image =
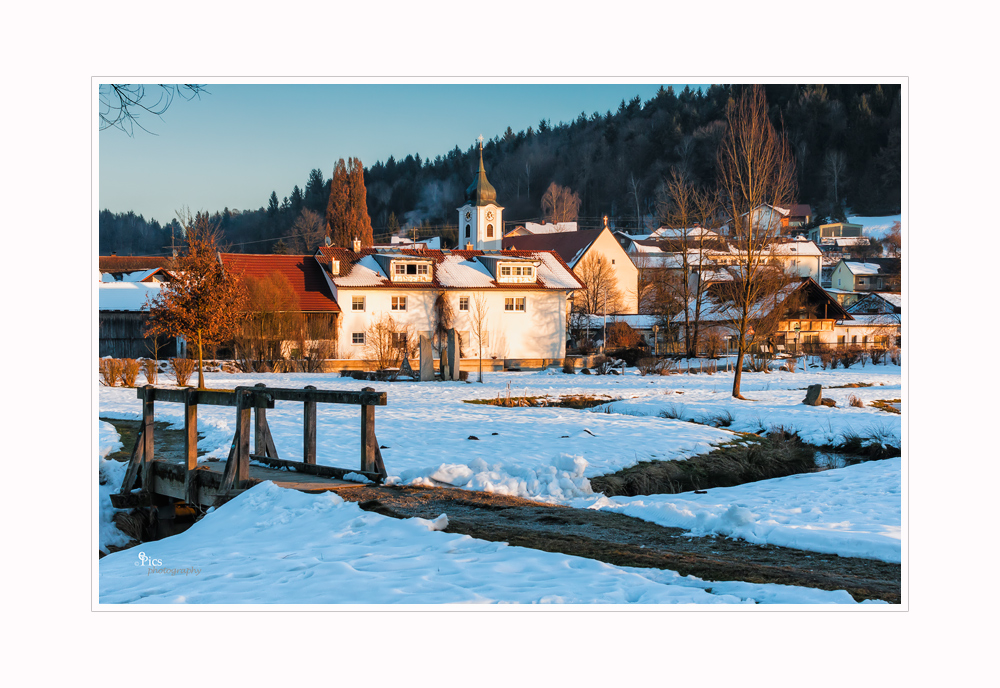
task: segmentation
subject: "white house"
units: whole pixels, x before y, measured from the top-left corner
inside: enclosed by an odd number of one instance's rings
[[[415,334],[433,336],[437,317],[436,300],[443,297],[451,305],[452,325],[461,334],[463,357],[479,356],[480,343],[473,334],[477,300],[486,307],[486,332],[482,344],[483,357],[503,359],[562,359],[566,351],[566,327],[570,295],[583,286],[559,254],[548,250],[502,250],[503,207],[497,204],[496,192],[485,176],[481,142],[478,174],[466,191],[466,203],[458,209],[460,250],[409,249],[400,247],[362,249],[357,241],[352,250],[328,246],[319,247],[314,257],[322,268],[333,298],[341,306],[338,346],[341,357],[365,358],[367,336],[372,323],[388,315],[402,328],[408,328]]]

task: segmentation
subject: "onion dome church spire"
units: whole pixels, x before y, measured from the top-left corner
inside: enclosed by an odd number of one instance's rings
[[[483,161],[483,148],[482,143],[483,137],[479,136],[479,168],[476,178],[466,190],[466,201],[474,206],[483,206],[489,204],[496,204],[496,200],[497,196],[494,188],[489,182],[486,177]]]

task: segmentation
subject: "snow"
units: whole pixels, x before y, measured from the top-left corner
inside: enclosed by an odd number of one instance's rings
[[[129,537],[120,531],[112,520],[116,510],[110,505],[110,495],[120,489],[127,467],[126,463],[104,458],[109,454],[120,450],[122,446],[119,435],[112,424],[99,420],[99,451],[98,458],[99,504],[99,549],[107,554],[109,545],[124,546],[129,543]]]
[[[661,525],[688,529],[695,535],[715,534],[738,538],[757,543],[900,563],[901,513],[901,460],[896,458],[817,473],[796,475],[732,487],[708,489],[705,494],[663,495],[601,498],[592,503],[580,502],[580,506],[613,510]]]
[[[333,494],[311,495],[277,487],[271,482],[259,484],[205,517],[182,534],[109,555],[100,561],[99,598],[102,604],[138,603],[149,604],[480,604],[487,603],[558,604],[825,603],[854,603],[846,591],[824,591],[790,586],[708,582],[667,571],[618,567],[589,559],[524,548],[442,532],[448,518],[400,520],[365,511]]]
[[[99,287],[99,311],[138,311],[145,310],[147,300],[151,301],[160,294],[161,284],[153,282],[149,283],[135,282],[100,282]]]
[[[900,460],[877,461],[824,472],[693,493],[609,499],[593,492],[589,480],[648,460],[684,460],[739,437],[733,432],[757,432],[780,426],[817,445],[836,444],[855,433],[900,447],[901,416],[874,409],[871,400],[902,398],[899,366],[887,365],[825,370],[800,365],[797,372],[744,373],[742,389],[747,401],[731,398],[732,373],[642,377],[632,368],[622,376],[570,375],[557,371],[484,373],[485,384],[450,382],[374,384],[388,392],[388,405],[376,410],[376,430],[391,484],[454,486],[588,508],[614,509],[635,517],[685,528],[695,535],[716,535],[850,556],[900,561]],[[643,581],[586,565],[539,559],[543,553],[498,549],[497,543],[464,543],[477,566],[498,567],[507,555],[534,571],[551,564],[555,583],[513,591],[516,581],[474,583],[464,567],[447,564],[449,586],[434,576],[408,580],[420,566],[438,566],[451,545],[427,542],[427,559],[411,538],[414,526],[383,523],[367,512],[343,515],[353,507],[326,505],[318,495],[294,508],[328,515],[333,521],[316,530],[303,518],[300,535],[280,529],[257,534],[214,526],[237,500],[207,516],[187,533],[212,532],[197,544],[204,557],[193,561],[211,574],[240,582],[230,593],[210,586],[187,592],[162,587],[162,575],[134,588],[106,587],[109,600],[254,601],[266,593],[269,601],[412,601],[406,594],[417,594],[421,601],[663,601],[677,593],[650,587],[649,571]],[[350,405],[319,405],[317,463],[352,468],[360,430],[360,413]],[[317,598],[291,591],[317,562],[341,562],[332,569],[354,581],[364,563],[358,553],[328,551],[327,529],[342,543],[353,543],[383,564],[365,572],[384,571],[384,582],[358,598],[363,585],[319,593],[318,588],[338,588],[340,584],[303,583]],[[359,390],[374,383],[324,374],[206,374],[209,386],[229,388],[263,382],[271,386]],[[236,424],[232,408],[199,408],[200,450],[224,462]],[[280,457],[301,461],[301,404],[279,401],[267,417]],[[465,401],[510,396],[606,395],[616,400],[588,410],[556,408],[506,408]],[[140,403],[132,389],[100,387],[99,404],[102,418],[139,419]],[[101,492],[101,545],[123,544],[112,523],[107,495],[121,484],[120,473]],[[308,565],[257,560],[286,541],[293,558],[314,557]],[[818,382],[837,407],[802,405],[806,387]],[[156,405],[156,419],[183,428],[182,405],[165,403]],[[171,566],[182,567],[193,563],[184,546],[166,552]],[[719,414],[731,414],[734,422],[726,429],[687,421],[709,422]],[[105,595],[104,570],[115,570],[112,557],[135,558],[128,551],[102,559],[102,599]],[[149,555],[188,533],[144,546]],[[240,571],[267,579],[258,593]],[[102,423],[102,447],[114,444],[113,429]],[[105,473],[124,470],[124,463],[102,461]],[[689,590],[673,601],[719,601],[713,597],[691,599]],[[865,401],[863,409],[846,404],[851,393]],[[272,495],[266,499],[280,510],[294,509]],[[390,582],[393,566],[410,573]],[[614,578],[620,585],[613,594],[605,585]],[[871,387],[837,388],[858,381]],[[680,415],[679,419],[658,417],[664,411]],[[719,584],[703,584],[721,596]],[[585,571],[580,579],[563,573]]]

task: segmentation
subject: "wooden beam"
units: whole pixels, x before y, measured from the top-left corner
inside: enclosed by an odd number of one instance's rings
[[[304,404],[303,429],[303,457],[306,464],[316,464],[317,411],[317,402],[313,400],[306,400]],[[305,390],[315,390],[316,388],[310,385],[305,387]]]
[[[368,472],[352,469],[284,460],[254,454],[249,457],[255,461],[275,468],[324,477],[341,479],[349,473],[358,473],[377,483],[381,483],[383,477],[376,472]]]
[[[198,440],[197,421],[197,404],[195,400],[196,390],[189,388],[186,390],[185,407],[184,449],[185,455],[185,502],[192,503],[197,503],[197,444]]]
[[[373,405],[363,404],[361,408],[361,452],[360,471],[365,472],[377,473],[376,453],[378,452],[378,445],[374,429],[375,418]],[[373,391],[373,388],[363,388],[362,392]]]
[[[130,493],[138,475],[142,460],[145,443],[143,437],[143,428],[140,426],[140,431],[137,435],[136,440],[130,458],[126,474],[118,494],[124,495]]]
[[[251,397],[245,393],[241,395],[240,403],[237,407],[238,444],[235,483],[236,488],[245,488],[249,479],[250,431]]]
[[[253,411],[254,411],[254,452],[261,454],[267,454],[265,437],[267,425],[266,414],[266,409],[263,405],[264,401],[261,395],[255,395]],[[254,386],[260,388],[266,387],[265,383],[260,383]]]
[[[202,405],[237,407],[237,389],[231,390],[215,390],[188,388],[177,389],[156,387],[155,390],[156,400],[161,401],[180,403],[185,403],[189,390],[193,395],[194,403]],[[264,405],[268,408],[274,408],[274,398],[264,398]],[[137,388],[137,398],[143,399],[145,394],[145,388]],[[255,389],[245,387],[241,389]]]
[[[146,392],[143,400],[142,409],[143,463],[142,486],[145,491],[153,493],[153,476],[151,468],[154,458],[154,433],[153,429],[155,392],[152,385],[148,385],[144,388]]]

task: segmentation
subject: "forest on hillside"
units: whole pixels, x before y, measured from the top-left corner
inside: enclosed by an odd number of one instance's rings
[[[552,182],[578,193],[580,228],[599,227],[605,214],[615,227],[639,232],[656,223],[665,178],[676,168],[700,185],[715,185],[717,148],[726,130],[725,106],[744,86],[713,85],[703,92],[686,88],[679,92],[663,86],[651,100],[622,101],[616,111],[582,113],[572,122],[539,121],[538,126],[515,132],[510,128],[483,143],[486,174],[496,189],[507,226],[541,219],[541,198]],[[899,85],[786,85],[765,86],[770,118],[787,135],[795,157],[799,202],[811,204],[817,220],[843,219],[847,208],[857,215],[899,214],[901,201],[901,91]],[[479,164],[476,142],[430,158],[415,152],[400,160],[376,161],[364,169],[368,211],[376,242],[403,229],[415,229],[418,236],[455,236],[459,206]],[[280,198],[276,189],[258,210],[219,210],[209,213],[220,226],[229,251],[250,253],[311,252],[323,237],[331,182],[320,169],[309,171],[302,189],[297,185]],[[132,213],[103,211],[99,215],[100,253],[166,255],[182,234],[175,220],[165,225]]]

